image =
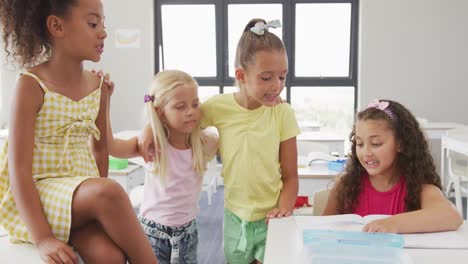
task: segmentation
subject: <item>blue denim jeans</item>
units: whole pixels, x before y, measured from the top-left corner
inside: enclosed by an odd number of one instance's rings
[[[152,246],[154,252],[160,264],[197,264],[198,236],[198,228],[195,220],[178,227],[169,227],[141,217],[139,217],[140,222]]]

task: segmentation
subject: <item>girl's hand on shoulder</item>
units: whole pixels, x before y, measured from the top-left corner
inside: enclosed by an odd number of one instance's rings
[[[365,232],[392,233],[398,233],[398,225],[394,222],[392,217],[387,217],[389,218],[375,220],[370,222],[364,226],[363,231]]]
[[[78,264],[78,258],[72,248],[65,243],[53,237],[51,237],[43,240],[39,243],[37,245],[41,259],[48,263],[69,263]]]
[[[266,219],[266,223],[268,223],[269,219],[276,218],[286,217],[292,215],[293,211],[285,208],[274,208],[267,214]]]
[[[114,89],[115,86],[113,81],[111,79],[110,81],[110,76],[109,74],[105,74],[104,80],[104,84],[105,84],[108,90],[109,94],[109,96],[112,96]]]
[[[103,73],[103,71],[101,70],[95,71],[94,69],[90,71],[95,74],[100,78],[103,76],[104,76],[104,80],[103,81],[107,88],[109,93],[109,95],[110,97],[113,93],[115,85],[113,81],[111,80],[110,79],[110,74],[108,73]]]

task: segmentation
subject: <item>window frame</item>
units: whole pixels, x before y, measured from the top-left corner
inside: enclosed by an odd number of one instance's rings
[[[288,62],[289,72],[287,76],[285,87],[287,97],[286,99],[289,103],[291,99],[291,87],[305,86],[310,87],[345,86],[354,87],[354,112],[357,108],[358,88],[358,20],[359,0],[154,0],[155,46],[155,73],[160,71],[159,63],[160,59],[165,63],[159,48],[163,52],[163,46],[161,5],[202,5],[211,4],[215,5],[216,59],[216,76],[212,77],[200,77],[194,76],[200,86],[219,86],[219,93],[223,93],[225,86],[235,86],[235,79],[229,76],[229,65],[227,62],[229,58],[228,35],[228,5],[233,4],[282,4],[283,7],[282,36],[288,56]],[[296,17],[295,12],[296,4],[308,4],[312,4],[316,3],[320,4],[325,3],[351,3],[351,8],[349,70],[347,77],[299,77],[295,76],[295,58],[296,54],[295,45],[295,23]]]

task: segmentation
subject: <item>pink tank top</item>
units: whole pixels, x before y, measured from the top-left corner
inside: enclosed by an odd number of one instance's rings
[[[406,192],[406,182],[405,177],[402,176],[397,184],[393,188],[388,191],[384,192],[377,191],[372,185],[369,179],[369,175],[364,175],[361,180],[362,189],[358,197],[357,203],[355,208],[354,213],[359,215],[364,216],[372,214],[380,214],[393,215],[405,212],[406,210],[405,202]]]
[[[167,165],[168,173],[166,185],[163,186],[159,178],[151,173],[147,173],[144,188],[144,198],[140,210],[140,215],[148,219],[167,226],[174,227],[180,226],[189,222],[197,217],[199,210],[198,203],[202,186],[202,177],[197,174],[193,169],[192,149],[181,150],[176,149],[167,143],[168,164]]]

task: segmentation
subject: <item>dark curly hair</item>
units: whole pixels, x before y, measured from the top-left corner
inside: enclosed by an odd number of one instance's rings
[[[420,198],[422,184],[433,184],[442,190],[440,178],[436,171],[432,156],[431,156],[425,136],[421,129],[417,120],[409,110],[399,103],[391,100],[381,100],[389,102],[389,108],[394,116],[394,120],[385,112],[376,108],[368,108],[360,112],[356,116],[356,120],[385,120],[389,128],[393,130],[396,140],[401,145],[401,151],[397,152],[396,163],[401,173],[406,177],[407,191],[405,199],[406,210],[411,211],[421,209]],[[355,124],[349,138],[352,144],[348,160],[344,174],[340,177],[337,189],[338,200],[337,209],[339,213],[353,213],[357,200],[361,190],[361,178],[365,171],[364,167],[361,165],[356,154],[356,142],[355,135],[356,131]]]
[[[12,62],[17,62],[22,66],[34,64],[43,59],[47,59],[50,55],[52,46],[51,40],[47,29],[46,20],[49,15],[66,16],[71,6],[76,5],[78,0],[0,0],[0,22],[3,26],[3,38],[5,45],[5,50],[7,54],[7,61],[10,57]]]

